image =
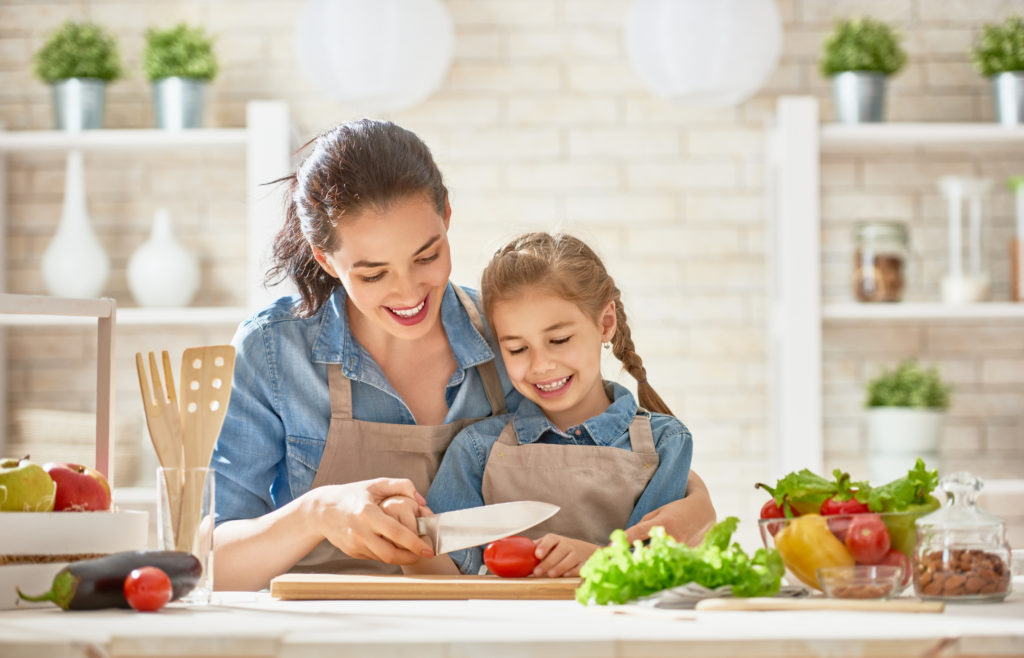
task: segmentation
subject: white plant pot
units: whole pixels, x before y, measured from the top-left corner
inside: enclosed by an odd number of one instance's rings
[[[867,412],[868,440],[868,458],[867,462],[870,481],[874,484],[881,484],[905,475],[919,456],[929,465],[934,465],[938,458],[938,449],[944,414],[941,410],[898,407],[872,407]]]

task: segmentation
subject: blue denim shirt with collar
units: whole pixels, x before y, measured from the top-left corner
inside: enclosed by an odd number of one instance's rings
[[[437,513],[483,505],[482,484],[484,471],[492,447],[507,424],[513,422],[520,445],[538,442],[565,445],[607,446],[630,450],[631,446],[628,430],[638,409],[638,404],[630,391],[618,383],[605,382],[612,392],[612,402],[604,412],[562,432],[545,415],[538,405],[524,398],[513,413],[484,419],[462,430],[450,444],[427,496],[427,503],[433,512]],[[650,412],[652,432],[659,463],[647,486],[637,501],[626,527],[634,526],[648,513],[664,505],[684,497],[692,458],[692,437],[685,425],[673,416]],[[482,547],[449,553],[462,573],[478,574],[483,564]]]
[[[353,417],[362,420],[398,424],[416,424],[412,413],[395,391],[372,356],[353,338],[347,317],[345,289],[340,285],[325,305],[308,319],[292,314],[297,297],[283,297],[241,324],[232,341],[237,353],[230,403],[210,465],[217,471],[215,512],[217,522],[257,517],[282,506],[309,490],[322,455],[331,414],[326,364],[342,363],[343,373],[352,383]],[[487,327],[485,336],[476,330],[450,282],[442,298],[440,314],[457,366],[446,386],[445,397],[449,408],[444,422],[488,416],[491,412],[476,365],[494,360],[498,352]],[[499,356],[495,361],[509,410],[515,410],[521,397],[513,388]],[[480,298],[475,291],[464,288],[477,303]]]

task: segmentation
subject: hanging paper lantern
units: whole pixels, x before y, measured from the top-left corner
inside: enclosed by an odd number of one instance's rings
[[[697,105],[714,106],[735,105],[754,94],[776,67],[781,49],[781,19],[774,0],[636,0],[631,8],[625,29],[626,46],[630,63],[648,87],[658,96]]]
[[[454,41],[452,20],[445,4],[439,0],[309,0],[296,24],[295,38],[300,67],[320,91],[332,99],[368,110],[384,112],[405,108],[424,100],[441,85],[451,63]]]

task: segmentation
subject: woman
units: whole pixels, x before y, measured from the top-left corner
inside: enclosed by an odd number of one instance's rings
[[[421,503],[449,442],[460,429],[483,417],[514,411],[520,398],[511,385],[477,307],[476,294],[449,283],[451,260],[447,235],[452,214],[442,177],[426,145],[414,134],[391,123],[365,120],[340,125],[314,139],[312,150],[290,181],[285,225],[276,239],[270,279],[288,275],[298,287],[298,297],[280,299],[241,325],[233,341],[237,351],[231,402],[211,463],[217,472],[216,589],[260,589],[276,575],[291,570],[389,572],[433,554],[410,525],[403,525],[380,507],[384,500],[398,496]],[[642,538],[653,525],[662,525],[682,540],[699,537],[715,518],[704,484],[692,473],[687,497],[652,512],[631,529],[631,537]]]

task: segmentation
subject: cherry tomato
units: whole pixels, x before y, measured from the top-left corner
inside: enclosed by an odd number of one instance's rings
[[[172,584],[168,575],[160,568],[149,566],[133,569],[124,581],[124,594],[127,601],[132,608],[138,611],[144,612],[159,611],[172,597]]]
[[[840,500],[830,497],[823,502],[820,509],[820,515],[825,516],[839,514],[860,514],[870,512],[868,505],[853,498],[846,500]]]
[[[536,546],[532,540],[524,536],[517,535],[501,539],[490,543],[484,548],[484,562],[490,571],[500,577],[519,578],[529,576],[539,562],[535,554]]]
[[[911,562],[908,556],[895,548],[891,548],[882,558],[877,564],[900,566],[903,568],[903,577],[901,581],[901,586],[907,586],[911,577]]]
[[[769,499],[762,507],[760,511],[760,519],[781,518],[785,518],[784,508],[778,505],[773,499]],[[774,536],[781,528],[782,524],[770,523],[765,525],[769,532]]]
[[[891,539],[887,528],[879,515],[871,513],[850,516],[850,522],[844,543],[858,564],[877,564],[886,554],[889,550],[891,545]]]

